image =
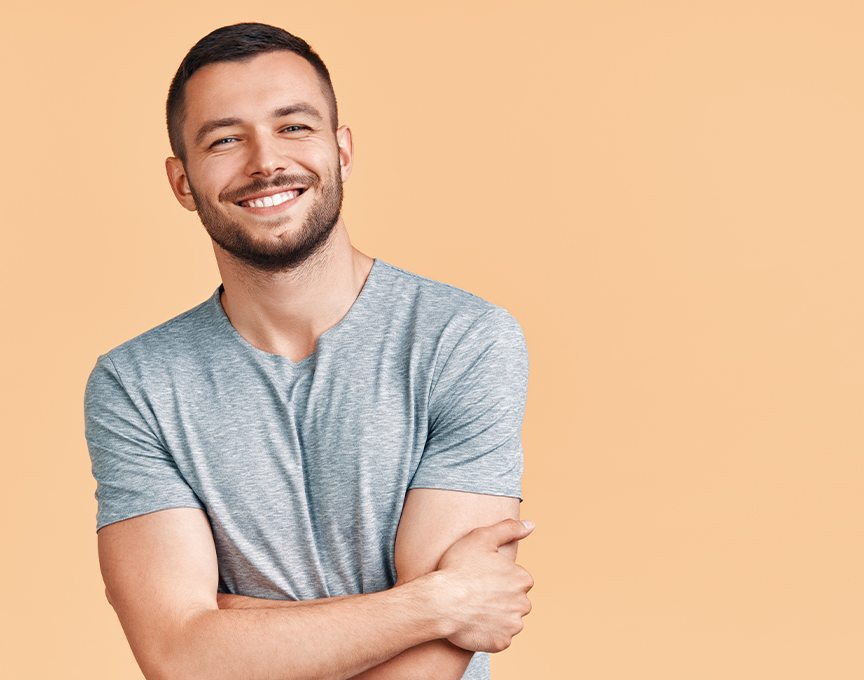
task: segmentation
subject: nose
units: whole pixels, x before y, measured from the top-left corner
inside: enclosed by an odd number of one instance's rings
[[[280,151],[277,140],[256,137],[249,140],[249,152],[246,171],[249,176],[265,177],[285,171],[288,163]]]

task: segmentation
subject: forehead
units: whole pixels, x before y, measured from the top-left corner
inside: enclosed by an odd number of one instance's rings
[[[207,65],[195,72],[186,84],[184,96],[185,104],[185,131],[193,130],[204,121],[222,118],[233,117],[251,121],[267,117],[276,109],[300,102],[312,104],[326,120],[329,114],[328,103],[323,91],[323,83],[311,64],[296,54],[284,50],[264,53],[243,61],[219,62]]]

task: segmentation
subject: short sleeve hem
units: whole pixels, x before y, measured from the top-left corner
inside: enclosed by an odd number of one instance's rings
[[[127,508],[123,512],[119,513],[106,514],[104,517],[100,515],[97,519],[97,532],[105,526],[136,517],[164,510],[179,508],[188,508],[206,510],[202,504],[192,502],[186,503],[182,503],[161,504],[150,506],[146,506],[133,509]]]
[[[516,498],[521,502],[523,499],[521,489],[503,488],[494,488],[478,484],[473,484],[464,480],[455,480],[451,483],[445,480],[437,480],[433,482],[425,482],[419,480],[412,483],[407,490],[423,488],[454,491],[485,495],[500,496],[505,497]]]

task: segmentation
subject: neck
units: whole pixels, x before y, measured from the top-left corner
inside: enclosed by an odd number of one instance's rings
[[[321,249],[296,268],[285,272],[262,272],[235,258],[214,243],[214,250],[224,289],[220,300],[225,312],[235,329],[252,345],[266,352],[285,356],[297,362],[314,352],[318,337],[341,320],[351,307],[365,282],[373,260],[353,247],[341,218],[329,238]]]

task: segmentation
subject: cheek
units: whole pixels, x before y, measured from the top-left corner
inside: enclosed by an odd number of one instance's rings
[[[287,156],[300,165],[304,165],[312,169],[320,170],[331,166],[335,160],[338,164],[338,147],[323,140],[317,139],[309,139],[305,140],[298,140],[291,144],[290,148],[286,150]]]
[[[220,196],[224,191],[243,183],[242,165],[238,167],[237,159],[229,159],[222,157],[208,159],[194,173],[190,173],[189,177],[199,194],[213,198]]]

